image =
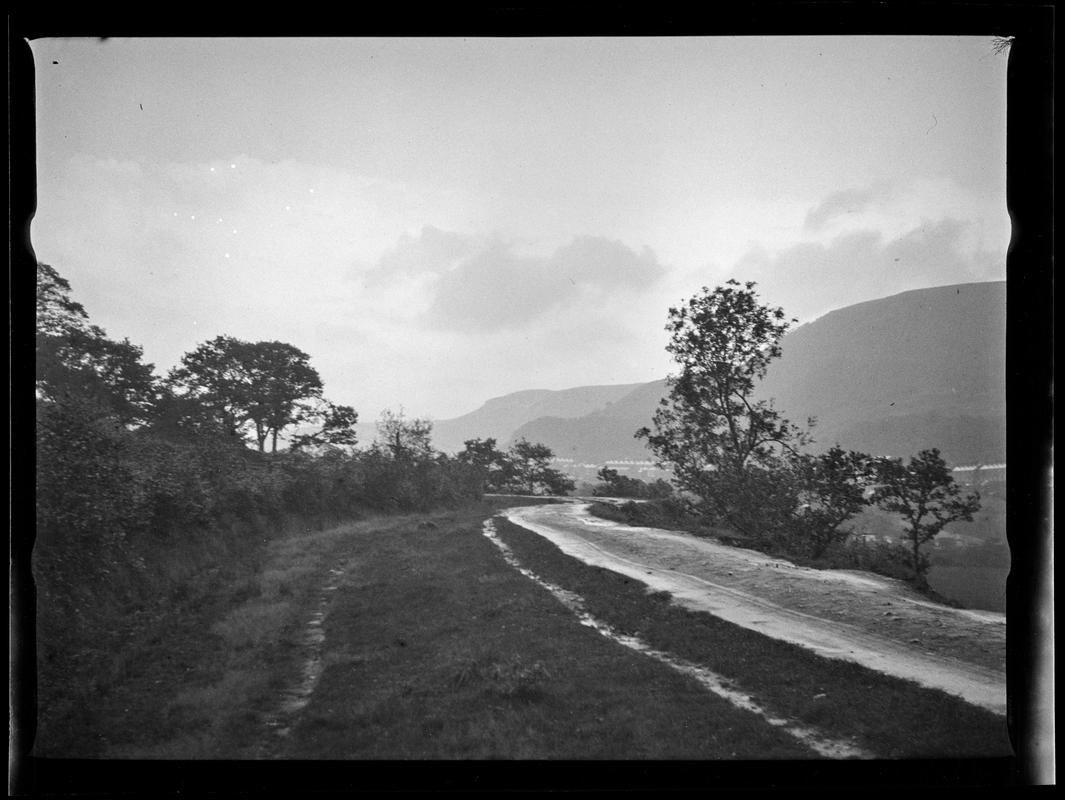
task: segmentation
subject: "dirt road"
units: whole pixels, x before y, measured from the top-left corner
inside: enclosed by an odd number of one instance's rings
[[[605,567],[672,594],[676,603],[815,651],[824,656],[856,662],[879,671],[942,690],[1000,714],[1005,714],[1005,614],[957,609],[930,602],[902,582],[865,572],[808,569],[753,551],[678,532],[621,525],[590,515],[587,502],[512,508],[503,513],[509,520],[554,542],[564,552],[589,564]]]

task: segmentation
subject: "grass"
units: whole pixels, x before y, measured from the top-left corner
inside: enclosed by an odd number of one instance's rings
[[[481,531],[484,512],[435,517],[436,528],[395,527],[386,538],[369,531],[351,540],[349,547],[358,553],[326,621],[325,669],[308,706],[300,716],[280,757],[307,759],[650,759],[811,758],[813,753],[778,730],[702,690],[694,681],[609,641],[583,625],[545,591],[509,568]]]
[[[703,690],[694,681],[605,639],[576,619],[544,590],[511,569],[481,531],[482,522],[500,508],[533,501],[494,497],[467,509],[424,515],[373,518],[322,531],[293,530],[211,574],[192,574],[185,590],[163,604],[165,610],[124,621],[116,615],[114,633],[83,666],[48,667],[48,683],[67,682],[44,698],[64,700],[46,708],[37,754],[54,758],[152,759],[156,766],[177,759],[413,760],[684,760],[813,759],[815,754],[786,734]],[[885,757],[1003,753],[1001,722],[946,697],[846,665],[830,664],[793,648],[671,606],[667,597],[567,558],[546,541],[500,520],[501,535],[540,575],[586,596],[592,613],[663,648],[730,676],[774,711],[859,739]],[[304,636],[325,584],[339,582],[325,616],[320,678],[307,706],[291,718],[288,737],[276,737],[267,726],[283,692],[298,682],[306,657]]]
[[[504,519],[497,519],[497,531],[525,566],[545,579],[582,596],[590,613],[625,633],[638,635],[655,647],[695,661],[732,680],[763,705],[789,718],[797,719],[840,738],[851,738],[881,758],[961,758],[1011,756],[1004,719],[946,694],[879,673],[851,663],[824,658],[789,643],[779,642],[703,613],[692,612],[670,603],[665,592],[648,593],[645,585],[605,569],[589,566],[564,554],[548,541]]]

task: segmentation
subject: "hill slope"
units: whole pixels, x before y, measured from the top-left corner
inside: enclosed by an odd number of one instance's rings
[[[1005,282],[964,284],[913,291],[836,310],[789,333],[782,342],[782,357],[772,364],[757,396],[775,399],[777,407],[793,422],[816,416],[815,438],[820,449],[836,442],[847,448],[886,455],[906,456],[926,447],[938,447],[952,464],[1005,461]],[[664,380],[640,385],[608,405],[576,419],[547,416],[524,424],[512,434],[548,444],[558,455],[594,464],[608,460],[651,458],[642,441],[633,439],[634,430],[649,424],[659,399],[665,394]]]
[[[543,417],[566,419],[581,417],[605,406],[639,388],[641,384],[586,386],[563,390],[530,390],[518,392],[491,399],[475,411],[453,419],[435,421],[433,429],[433,441],[436,448],[445,452],[455,452],[463,449],[465,440],[473,438],[494,438],[502,445],[509,441],[516,430],[528,422]]]

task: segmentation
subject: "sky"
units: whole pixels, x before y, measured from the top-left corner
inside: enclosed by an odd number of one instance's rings
[[[994,54],[990,37],[848,36],[840,37],[181,39],[35,39],[38,207],[30,232],[35,254],[69,280],[74,297],[113,339],[130,338],[162,376],[200,343],[224,334],[251,341],[284,340],[309,354],[331,401],[354,406],[366,423],[386,408],[433,419],[454,418],[510,391],[655,381],[671,370],[665,328],[669,308],[730,278],[755,281],[762,299],[803,323],[847,305],[924,287],[1004,279],[1010,224],[1005,201],[1006,55]]]

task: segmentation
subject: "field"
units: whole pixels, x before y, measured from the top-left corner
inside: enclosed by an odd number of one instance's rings
[[[104,674],[60,674],[43,668],[41,680],[93,685],[64,715],[48,715],[37,744],[41,775],[57,790],[82,780],[99,789],[122,779],[171,780],[190,790],[206,765],[207,780],[285,780],[312,762],[330,762],[318,775],[346,781],[339,762],[376,762],[378,778],[393,760],[429,761],[442,770],[494,760],[572,762],[641,761],[648,768],[633,780],[668,785],[753,779],[735,763],[766,759],[818,783],[857,773],[833,773],[817,753],[785,730],[707,691],[685,674],[611,641],[581,622],[546,590],[513,569],[483,534],[482,522],[513,499],[496,499],[465,510],[414,516],[372,518],[323,531],[294,534],[270,543],[264,558],[190,609],[179,609],[129,642]],[[684,611],[626,578],[577,563],[534,535],[498,519],[499,536],[536,575],[581,595],[591,613],[623,632],[638,633],[657,647],[713,669],[774,714],[858,746],[880,759],[922,759],[878,763],[881,781],[911,780],[915,769],[932,782],[1001,781],[1010,752],[1003,720],[952,698],[851,665],[832,663],[701,614]],[[106,772],[67,759],[108,759]],[[413,768],[397,777],[416,781],[428,774]],[[525,781],[545,781],[548,773],[523,771]],[[179,772],[175,764],[190,762],[202,769]],[[294,771],[276,773],[278,763],[293,763]],[[270,761],[251,773],[249,760]],[[705,764],[692,777],[690,762]]]

